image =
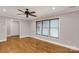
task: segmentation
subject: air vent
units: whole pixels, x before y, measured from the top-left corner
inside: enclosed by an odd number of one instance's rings
[[[68,8],[75,8],[77,6],[71,6]]]

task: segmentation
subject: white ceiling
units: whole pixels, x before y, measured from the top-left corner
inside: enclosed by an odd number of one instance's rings
[[[48,17],[61,14],[75,11],[79,10],[79,7],[77,6],[73,8],[70,8],[70,6],[0,6],[0,16],[12,17],[13,18],[22,19],[31,20],[41,18]],[[36,13],[37,17],[33,17],[31,16],[28,18],[25,17],[25,15],[17,15],[17,13],[22,13],[17,10],[18,9],[25,10],[27,8],[31,11],[36,11]],[[54,10],[51,8],[55,7],[57,9]],[[1,11],[4,9],[6,9],[6,12]]]

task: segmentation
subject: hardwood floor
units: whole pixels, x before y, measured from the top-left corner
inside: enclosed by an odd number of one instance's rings
[[[77,51],[70,49],[60,46],[54,44],[50,44],[50,43],[39,40],[34,38],[30,38],[30,37],[20,39],[19,37],[8,37],[8,41],[4,42],[1,42],[0,45],[0,52],[8,53],[6,52],[13,53],[17,53],[15,52],[20,53],[44,53],[49,52],[47,53],[53,52],[58,53],[62,53],[73,52],[71,53],[75,52],[79,52],[79,51]]]

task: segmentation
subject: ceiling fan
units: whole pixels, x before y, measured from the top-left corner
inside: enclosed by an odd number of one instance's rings
[[[37,12],[34,11],[30,12],[29,9],[27,9],[24,11],[20,9],[16,9],[21,12],[25,15],[26,15],[27,19],[29,16],[37,17],[37,16],[33,14]],[[21,15],[23,14],[19,14],[17,15]]]

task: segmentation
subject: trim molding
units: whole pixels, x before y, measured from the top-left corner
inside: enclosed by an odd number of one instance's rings
[[[32,37],[28,35],[26,36],[20,36],[20,38],[30,37]]]
[[[8,40],[6,39],[2,39],[4,40],[0,40],[0,42],[4,42]]]
[[[56,42],[51,41],[47,40],[46,40],[43,38],[36,37],[32,36],[28,36],[31,37],[44,41],[51,43],[62,46],[68,48],[79,51],[79,48],[72,46],[67,45]]]

